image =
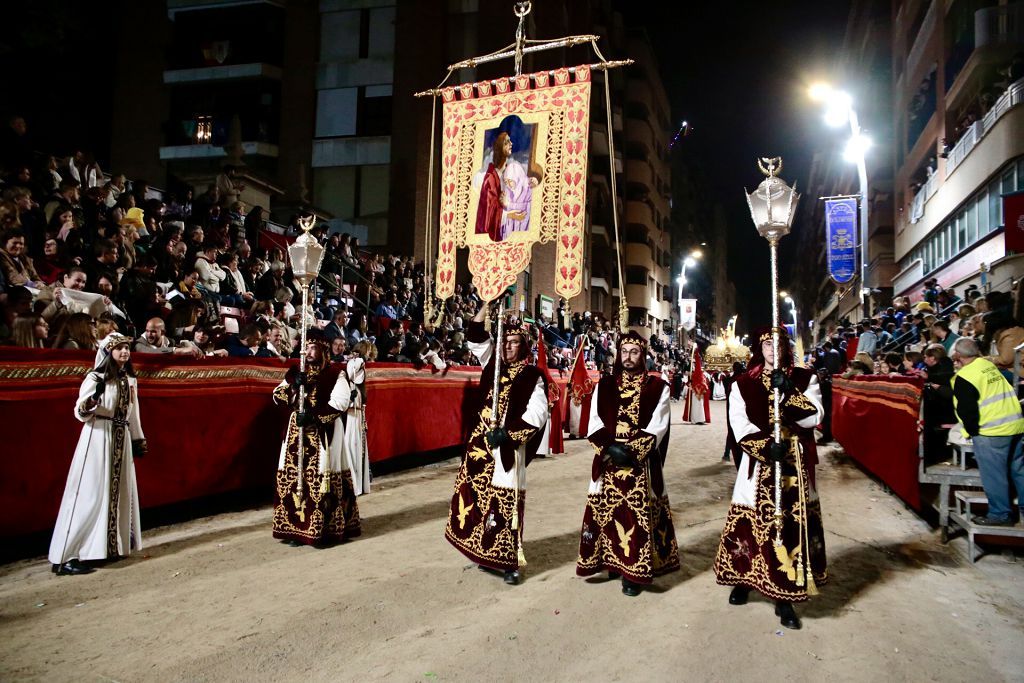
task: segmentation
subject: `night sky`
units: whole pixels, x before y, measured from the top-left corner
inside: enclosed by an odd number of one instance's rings
[[[768,244],[755,232],[742,192],[745,186],[750,191],[763,179],[755,164],[758,156],[783,156],[783,178],[800,189],[806,186],[813,152],[840,147],[846,137],[824,126],[819,106],[809,101],[806,89],[813,80],[836,78],[832,73],[845,31],[850,5],[846,0],[819,2],[756,3],[752,2],[666,3],[653,8],[647,3],[620,3],[628,25],[645,26],[657,54],[676,125],[687,119],[694,131],[676,145],[674,153],[686,164],[704,171],[707,196],[723,205],[729,220],[729,265],[736,287],[743,331],[770,321]],[[783,240],[780,259],[784,283],[788,264],[794,260],[797,236],[793,234]],[[817,201],[805,196],[801,201]]]

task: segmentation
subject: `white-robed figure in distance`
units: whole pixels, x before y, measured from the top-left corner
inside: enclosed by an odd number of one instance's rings
[[[138,491],[133,458],[133,441],[137,456],[145,451],[146,443],[140,420],[137,378],[130,362],[131,338],[115,333],[103,340],[95,369],[87,374],[81,386],[74,410],[75,417],[84,424],[71,464],[48,555],[54,572],[62,575],[90,573],[94,570],[81,562],[125,556],[142,547]]]

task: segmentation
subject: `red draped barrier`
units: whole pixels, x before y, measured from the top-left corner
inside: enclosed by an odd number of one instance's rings
[[[919,512],[922,508],[918,478],[918,424],[923,379],[882,376],[859,376],[851,379],[833,378],[832,423],[833,435],[851,457],[883,482],[903,500]]]
[[[288,364],[276,360],[216,358],[197,360],[153,354],[134,354],[132,360],[139,377],[140,410],[143,428],[150,445],[149,454],[136,465],[143,509],[264,486],[270,496],[287,412],[273,405],[270,393],[283,377]],[[72,455],[83,424],[73,417],[73,408],[83,376],[93,366],[93,352],[20,349],[0,346],[0,411],[4,434],[0,460],[0,499],[6,512],[0,521],[0,537],[20,536],[52,528]],[[464,444],[464,434],[473,411],[480,368],[453,367],[441,372],[397,364],[372,363],[367,365],[368,443],[372,462]]]

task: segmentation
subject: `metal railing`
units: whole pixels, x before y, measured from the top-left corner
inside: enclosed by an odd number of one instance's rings
[[[996,101],[982,119],[973,123],[949,153],[946,163],[946,177],[948,178],[985,136],[1010,109],[1024,101],[1024,78],[1010,85],[1007,89]]]

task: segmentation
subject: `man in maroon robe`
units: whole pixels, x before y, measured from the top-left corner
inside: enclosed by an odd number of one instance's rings
[[[730,605],[744,605],[752,588],[776,602],[776,614],[784,627],[802,628],[792,603],[806,600],[828,579],[821,512],[813,474],[817,460],[814,433],[822,413],[821,396],[816,375],[810,369],[794,367],[789,339],[784,329],[779,329],[779,368],[775,366],[771,329],[760,331],[748,371],[735,379],[729,390],[729,425],[743,453],[725,526],[714,564],[718,584],[734,586],[729,598]],[[782,442],[775,442],[772,423],[774,387],[781,391]],[[781,529],[776,529],[775,502],[775,463],[781,463]]]
[[[526,466],[536,453],[548,416],[548,398],[546,380],[538,368],[526,362],[531,349],[529,333],[522,326],[507,329],[501,345],[502,362],[499,376],[496,426],[491,426],[495,369],[494,356],[495,344],[482,324],[488,307],[484,304],[467,328],[466,339],[468,345],[484,367],[481,379],[482,398],[455,483],[445,533],[446,540],[483,569],[503,573],[505,582],[511,585],[519,584],[525,497]]]
[[[596,449],[582,528],[577,574],[585,577],[607,569],[610,579],[622,577],[622,593],[634,598],[654,577],[679,569],[679,558],[668,498],[664,486],[662,470],[667,450],[670,419],[670,387],[661,378],[646,372],[647,341],[634,331],[621,338],[613,375],[602,377],[594,393],[589,421],[589,439]]]

